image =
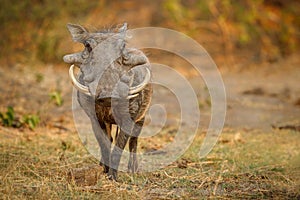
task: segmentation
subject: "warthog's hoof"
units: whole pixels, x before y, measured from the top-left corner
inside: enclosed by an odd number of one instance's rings
[[[112,180],[117,181],[117,170],[113,169],[110,168],[109,173],[108,171],[108,176],[109,180]]]
[[[98,164],[103,167],[103,173],[106,173],[106,175],[109,171],[109,166],[108,166],[104,164],[103,163],[102,161]]]

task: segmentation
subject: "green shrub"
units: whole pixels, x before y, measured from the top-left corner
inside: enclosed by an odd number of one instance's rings
[[[7,110],[6,113],[0,113],[0,118],[2,122],[3,125],[6,126],[10,127],[13,126],[13,125],[15,121],[15,113],[13,107],[9,106],[8,108],[7,106]]]
[[[40,120],[39,116],[34,114],[28,114],[21,117],[16,117],[16,114],[13,108],[14,107],[9,106],[8,108],[7,106],[7,110],[5,113],[1,113],[0,111],[0,117],[2,125],[8,127],[12,127],[16,128],[25,127],[27,126],[32,130],[39,124]]]
[[[24,115],[22,118],[21,123],[22,121],[22,124],[28,125],[31,130],[32,128],[32,130],[39,124],[40,120],[39,116],[37,115]]]

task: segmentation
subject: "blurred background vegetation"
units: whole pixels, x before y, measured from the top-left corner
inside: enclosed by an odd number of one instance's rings
[[[272,62],[298,52],[300,35],[300,2],[296,0],[190,0],[172,0],[158,1],[144,0],[116,1],[102,0],[95,1],[73,0],[2,0],[0,10],[0,24],[1,28],[0,35],[0,62],[5,64],[24,63],[52,63],[57,64],[62,63],[62,56],[70,50],[70,44],[71,40],[65,26],[67,22],[78,23],[85,25],[89,28],[98,27],[106,27],[128,21],[130,28],[146,26],[158,26],[170,28],[183,32],[194,38],[204,46],[213,57],[236,60],[244,60],[248,62]]]

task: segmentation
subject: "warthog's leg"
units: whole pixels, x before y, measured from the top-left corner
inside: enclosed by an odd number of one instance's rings
[[[112,152],[111,151],[110,165],[110,169],[108,174],[110,179],[116,180],[117,176],[118,167],[120,162],[121,156],[125,147],[126,143],[127,143],[134,126],[134,122],[131,118],[128,101],[123,99],[116,99],[112,101],[112,105],[113,115],[117,125],[119,126],[120,130],[121,131],[117,134],[115,146]]]
[[[101,157],[100,166],[101,164],[104,168],[104,173],[108,173],[109,171],[110,156],[111,150],[111,144],[112,140],[111,133],[111,126],[110,124],[102,123],[100,121],[99,125],[100,123],[101,128],[107,137],[107,140],[104,141],[106,141],[103,145],[103,142],[99,141],[97,137],[97,139],[100,146],[101,153]]]
[[[111,154],[111,163],[110,168],[108,174],[109,178],[115,180],[117,179],[117,171],[120,161],[122,153],[129,138],[129,136],[121,129],[119,134],[118,135],[116,139],[116,145],[113,150]]]
[[[102,157],[101,159],[101,163],[105,164],[105,167],[104,172],[108,172],[109,168],[107,166],[109,165],[110,161],[111,143],[110,139],[107,134],[107,128],[104,122],[99,122],[98,120],[95,112],[94,99],[86,95],[79,92],[77,93],[78,97],[78,101],[80,105],[88,116],[91,122],[92,127],[93,131],[94,134],[100,147]]]
[[[128,165],[128,171],[134,173],[137,171],[138,167],[137,154],[136,156],[137,148],[138,136],[140,135],[144,122],[144,117],[142,120],[138,121],[135,125],[133,129],[132,137],[130,137],[129,142],[129,147],[130,155]]]

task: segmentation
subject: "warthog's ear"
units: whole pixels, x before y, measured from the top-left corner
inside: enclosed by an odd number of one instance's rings
[[[67,26],[68,29],[72,36],[72,39],[76,42],[85,42],[83,41],[87,38],[88,34],[88,30],[83,27],[79,25],[73,24],[68,23]]]

